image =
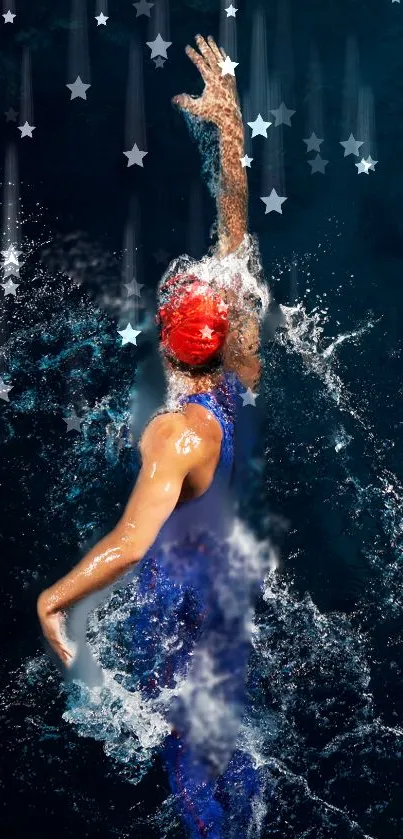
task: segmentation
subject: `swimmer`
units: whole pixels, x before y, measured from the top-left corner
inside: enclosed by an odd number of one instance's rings
[[[256,389],[261,371],[259,352],[260,329],[267,291],[257,280],[253,288],[246,288],[239,273],[229,282],[219,276],[199,275],[194,271],[165,276],[160,284],[157,317],[161,348],[168,385],[167,410],[151,419],[140,440],[141,470],[124,510],[115,527],[95,545],[69,573],[41,593],[36,606],[43,635],[65,666],[74,658],[64,635],[65,611],[82,599],[112,584],[139,563],[145,563],[144,584],[149,586],[152,568],[154,581],[164,574],[157,548],[164,533],[180,533],[183,545],[188,540],[191,557],[186,586],[193,582],[194,598],[201,597],[202,583],[194,583],[208,559],[209,551],[214,555],[214,537],[225,520],[226,494],[233,470],[235,426],[240,390]],[[197,36],[197,50],[188,45],[185,52],[200,72],[206,86],[199,98],[184,94],[173,97],[173,105],[204,122],[212,123],[218,131],[220,168],[217,195],[217,242],[214,253],[216,264],[240,253],[247,234],[247,177],[240,160],[244,155],[244,130],[234,76],[221,73],[226,54],[211,37]],[[196,757],[189,763],[191,721],[185,722],[186,714],[171,714],[172,733],[164,755],[173,790],[183,793],[184,818],[194,836],[218,836],[223,809],[209,790],[217,774]],[[210,628],[219,625],[228,634],[229,663],[220,663],[234,674],[239,666],[239,693],[243,690],[246,662],[241,641],[238,653],[234,645],[234,627],[225,616],[217,617],[205,591],[205,601],[192,611],[180,601],[189,644],[182,645],[180,668],[189,667],[190,638],[203,644],[203,615],[210,614]],[[164,671],[140,679],[143,689],[152,693],[172,679],[172,672],[179,663],[178,657]],[[189,537],[195,524],[210,534],[201,545]],[[179,574],[180,559],[171,563],[172,575]],[[173,392],[176,400],[174,410],[168,410]],[[144,630],[145,617],[136,627],[139,634]],[[219,769],[228,765],[229,753]],[[182,593],[186,574],[182,569]],[[132,645],[136,648],[135,626]],[[187,742],[189,748],[178,751]]]
[[[169,413],[154,418],[147,427],[140,442],[142,466],[138,479],[121,518],[111,532],[98,542],[72,571],[38,597],[38,614],[44,635],[63,663],[68,664],[73,655],[62,639],[60,628],[63,611],[91,593],[111,584],[133,564],[139,562],[153,543],[162,525],[179,503],[199,496],[206,491],[212,480],[219,458],[222,434],[219,425],[205,408],[193,402],[185,405],[182,413]],[[259,317],[252,312],[237,312],[237,291],[202,287],[193,292],[191,284],[185,276],[179,279],[170,304],[160,309],[162,350],[168,372],[176,375],[187,394],[211,391],[224,371],[234,371],[244,386],[254,389],[260,376],[259,341]],[[199,70],[205,83],[203,94],[198,98],[183,94],[173,98],[173,103],[192,114],[214,124],[219,130],[220,152],[220,183],[217,200],[218,220],[218,256],[222,257],[236,250],[242,241],[247,226],[247,178],[240,161],[244,154],[243,123],[239,107],[235,79],[230,75],[222,76],[220,63],[227,57],[224,50],[218,48],[212,37],[196,36],[199,52],[187,45],[186,53]],[[197,323],[194,333],[188,336],[184,324],[191,315]],[[187,438],[187,447],[180,443]]]

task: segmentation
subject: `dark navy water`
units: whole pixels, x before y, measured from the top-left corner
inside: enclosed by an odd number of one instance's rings
[[[402,658],[402,514],[403,492],[402,339],[403,181],[400,155],[403,139],[403,11],[397,2],[288,3],[290,47],[282,34],[275,4],[266,9],[269,76],[281,67],[285,105],[296,110],[291,129],[284,126],[284,212],[265,214],[261,196],[278,173],[274,159],[269,170],[262,136],[252,141],[255,159],[249,172],[249,228],[258,235],[265,275],[273,296],[272,331],[264,346],[264,425],[240,512],[258,540],[269,540],[274,561],[259,600],[248,685],[249,701],[242,737],[276,791],[249,835],[279,839],[396,839],[402,835],[401,785],[403,721]],[[116,747],[118,714],[110,695],[104,699],[108,712],[100,723],[95,704],[87,719],[69,719],[64,681],[42,646],[35,609],[38,592],[68,570],[117,521],[133,484],[127,429],[134,408],[141,419],[152,406],[143,403],[141,385],[151,369],[157,395],[162,388],[145,311],[136,312],[144,328],[138,348],[122,343],[117,331],[136,313],[121,283],[123,232],[129,215],[136,228],[137,279],[146,286],[141,298],[152,311],[154,288],[166,264],[154,256],[160,247],[172,258],[185,251],[198,259],[206,251],[216,208],[201,175],[201,158],[184,120],[169,104],[172,94],[200,91],[200,81],[182,49],[197,33],[219,35],[219,4],[183,1],[170,4],[169,60],[157,70],[144,46],[144,94],[148,153],[143,168],[126,166],[124,124],[130,38],[150,39],[145,17],[136,20],[132,4],[110,2],[108,27],[97,27],[89,9],[90,88],[87,101],[68,99],[67,43],[70,11],[69,3],[19,3],[14,25],[1,24],[0,76],[2,110],[19,107],[23,47],[31,49],[34,139],[20,138],[15,124],[2,121],[2,161],[10,140],[16,139],[21,199],[19,241],[23,261],[17,293],[1,299],[0,374],[12,387],[8,402],[0,399],[1,475],[2,646],[0,707],[3,754],[1,827],[5,837],[183,837],[157,750],[133,740],[132,754]],[[355,121],[347,131],[343,120],[346,44],[351,37],[359,60],[349,80],[372,89],[373,105],[360,121],[369,127],[375,170],[358,176],[352,156],[344,158],[339,141],[360,133]],[[325,175],[311,173],[302,139],[310,136],[308,74],[311,43],[320,57],[323,110],[323,157],[329,161]],[[248,88],[254,4],[238,3],[238,78],[241,99]],[[67,433],[64,418],[74,409],[85,418],[80,431]],[[91,626],[93,646],[97,629],[109,629],[114,611],[110,607]],[[131,710],[131,723],[140,725],[136,709]],[[149,723],[158,741],[158,723]]]

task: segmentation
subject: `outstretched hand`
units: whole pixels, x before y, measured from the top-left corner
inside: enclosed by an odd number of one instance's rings
[[[39,596],[37,606],[37,612],[43,634],[52,649],[64,665],[68,666],[73,661],[73,653],[69,648],[64,638],[64,617],[63,612],[49,613],[44,605],[43,597]]]
[[[222,75],[222,64],[227,56],[223,49],[219,48],[212,37],[208,36],[207,41],[200,35],[196,35],[195,39],[201,53],[187,45],[185,49],[186,53],[199,70],[205,83],[205,87],[202,96],[196,97],[186,94],[181,94],[172,98],[172,103],[177,105],[184,110],[207,121],[214,123],[219,127],[239,113],[239,108],[235,77],[230,74]]]

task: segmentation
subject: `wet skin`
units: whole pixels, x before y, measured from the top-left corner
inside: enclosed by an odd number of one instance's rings
[[[212,414],[201,405],[187,404],[181,413],[168,413],[155,417],[147,427],[140,442],[142,465],[138,478],[122,516],[113,530],[100,540],[70,572],[40,595],[37,604],[37,611],[43,633],[52,648],[64,664],[69,665],[73,654],[64,638],[64,611],[86,596],[109,585],[128,571],[130,567],[139,562],[154,542],[162,526],[178,504],[202,495],[211,484],[220,455],[221,427]],[[175,105],[217,125],[220,139],[220,180],[217,198],[218,230],[217,256],[224,256],[236,250],[246,233],[247,179],[239,159],[244,155],[242,117],[239,108],[235,79],[228,75],[222,75],[220,63],[225,57],[224,51],[220,51],[213,39],[195,36],[200,53],[188,46],[185,51],[199,70],[205,82],[205,88],[201,97],[196,98],[183,94],[173,99]],[[245,387],[254,387],[260,375],[259,346],[259,322],[256,315],[246,312],[234,289],[225,293],[229,305],[230,327],[223,353],[223,369],[235,371]],[[191,385],[200,391],[196,376]]]

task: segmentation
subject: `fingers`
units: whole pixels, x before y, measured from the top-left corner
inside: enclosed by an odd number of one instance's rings
[[[205,82],[207,82],[210,77],[211,79],[211,70],[204,58],[191,47],[188,44],[185,48],[186,53],[199,70]]]
[[[199,34],[194,37],[200,50],[208,65],[212,70],[216,69],[217,64],[216,57],[213,51],[209,45],[203,37]]]
[[[42,627],[44,634],[53,650],[65,665],[68,665],[73,660],[73,654],[67,645],[62,635],[63,619],[61,613],[58,613],[49,617],[46,622],[42,624]]]
[[[73,654],[72,653],[67,647],[63,646],[58,646],[58,648],[54,650],[59,656],[61,659],[63,663],[67,665],[70,664],[73,658]]]
[[[212,36],[208,36],[207,40],[211,50],[213,53],[216,59],[217,63],[222,61],[222,57],[223,57],[215,41]]]

